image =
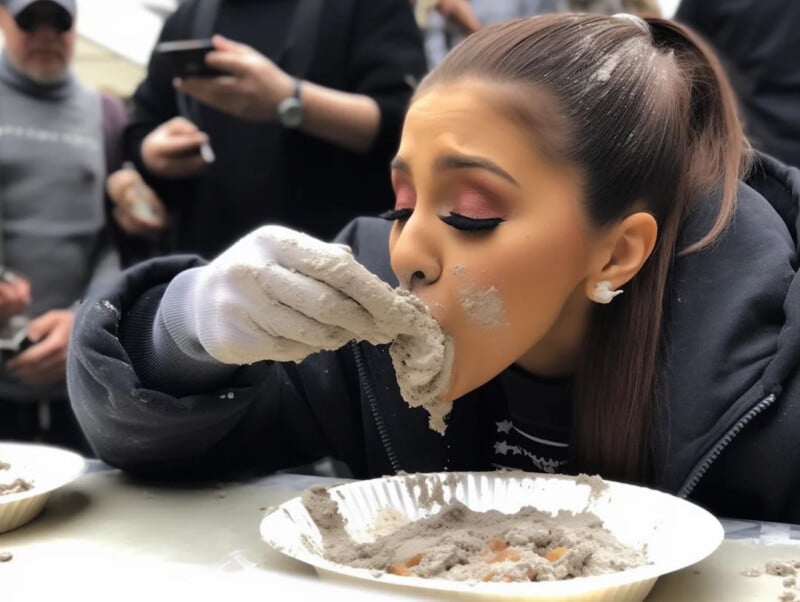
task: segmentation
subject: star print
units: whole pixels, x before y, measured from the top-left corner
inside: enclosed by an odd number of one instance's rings
[[[510,420],[507,420],[496,423],[498,433],[506,433],[506,434],[510,432],[513,425]]]
[[[496,454],[506,455],[511,447],[504,441],[500,441],[495,443],[494,449]]]

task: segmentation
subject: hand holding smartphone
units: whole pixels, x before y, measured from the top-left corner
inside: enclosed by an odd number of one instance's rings
[[[207,65],[205,59],[206,55],[215,48],[210,39],[187,39],[173,41],[161,42],[155,47],[154,54],[160,61],[164,61],[168,66],[174,77],[214,77],[226,74],[222,71],[215,69]]]
[[[29,347],[33,344],[27,334],[27,327],[28,319],[21,316],[15,316],[0,328],[0,363],[4,363]]]

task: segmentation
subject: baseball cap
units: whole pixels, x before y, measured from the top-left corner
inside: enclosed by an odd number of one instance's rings
[[[61,17],[54,24],[59,29],[63,31],[70,29],[77,11],[76,0],[2,0],[2,3],[6,8],[14,17],[18,25],[21,29],[28,30],[33,26],[32,20],[26,18],[25,11],[33,5],[39,2],[47,2],[55,5],[62,9]]]

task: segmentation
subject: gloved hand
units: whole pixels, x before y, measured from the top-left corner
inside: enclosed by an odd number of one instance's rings
[[[309,236],[280,226],[264,226],[242,238],[201,270],[190,295],[190,318],[201,345],[214,358],[224,363],[247,364],[262,360],[299,361],[316,351],[337,349],[352,339],[366,340],[374,344],[388,343],[401,333],[414,334],[419,330],[421,302],[410,294],[397,292],[357,262],[348,248],[341,245],[325,243]]]

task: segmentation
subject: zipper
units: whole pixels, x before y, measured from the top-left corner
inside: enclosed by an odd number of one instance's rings
[[[703,458],[696,467],[693,472],[686,480],[677,494],[678,497],[687,498],[693,491],[715,461],[724,450],[743,429],[746,426],[755,418],[766,410],[776,401],[776,394],[770,394],[753,407],[741,418],[732,427]]]
[[[354,340],[349,343],[353,352],[359,378],[364,390],[369,406],[371,413],[377,428],[383,445],[391,465],[395,473],[401,472],[402,468],[395,452],[384,422],[383,418],[378,408],[371,381],[366,368],[361,351],[358,345]]]

